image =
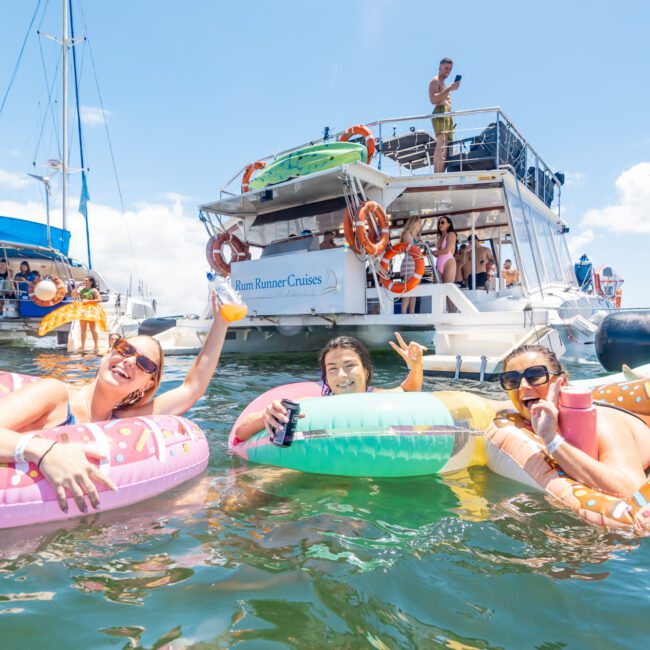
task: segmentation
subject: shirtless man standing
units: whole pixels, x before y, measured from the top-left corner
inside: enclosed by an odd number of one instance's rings
[[[432,114],[444,114],[452,111],[450,93],[458,89],[460,81],[454,82],[449,87],[445,86],[445,81],[451,73],[453,66],[453,60],[445,57],[440,61],[438,75],[433,78],[429,85],[429,97],[431,102],[435,107]],[[445,171],[448,143],[453,140],[453,120],[450,116],[444,117],[432,117],[432,123],[436,136],[436,145],[434,153],[434,173],[441,173]]]
[[[467,260],[463,269],[463,273],[466,280],[467,286],[470,289],[485,288],[488,280],[487,269],[488,260],[494,265],[494,259],[490,250],[486,246],[477,245],[478,240],[476,235],[470,235],[468,242],[471,246],[470,252],[467,256]],[[472,279],[472,254],[475,258],[476,277]]]

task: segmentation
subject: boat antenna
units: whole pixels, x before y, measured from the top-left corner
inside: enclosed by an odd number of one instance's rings
[[[84,218],[85,222],[88,268],[92,269],[89,233],[89,224],[87,203],[90,199],[87,184],[85,160],[82,134],[81,123],[78,77],[76,51],[74,47],[72,49],[74,81],[79,145],[82,183],[79,207],[79,211]],[[70,34],[73,45],[75,41],[72,7],[72,0],[68,0],[69,4]]]

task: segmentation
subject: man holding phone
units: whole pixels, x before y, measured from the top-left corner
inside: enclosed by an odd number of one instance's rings
[[[453,140],[453,132],[454,126],[452,117],[448,116],[434,117],[438,114],[444,114],[452,111],[450,93],[458,89],[461,79],[461,75],[457,75],[453,83],[449,86],[445,86],[445,81],[449,76],[453,68],[453,61],[446,57],[440,61],[438,75],[433,78],[429,85],[429,97],[431,102],[435,107],[433,111],[432,123],[437,139],[434,155],[434,173],[443,173],[445,170],[448,144]]]

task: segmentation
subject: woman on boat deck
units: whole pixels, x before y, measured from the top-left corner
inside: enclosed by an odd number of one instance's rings
[[[95,278],[89,276],[84,279],[84,287],[78,291],[78,296],[82,303],[101,303],[101,296],[99,292]],[[96,327],[96,322],[92,321],[80,320],[80,330],[81,350],[85,350],[85,345],[87,330],[89,327],[94,344],[94,352],[98,353],[98,335]]]
[[[408,218],[404,227],[400,240],[400,242],[408,244],[418,245],[418,239],[423,224],[418,216]],[[415,273],[415,262],[412,256],[405,254],[400,269],[400,273],[405,282]],[[415,313],[417,297],[413,296],[410,296],[401,298],[401,314]]]
[[[598,459],[592,457],[563,439],[558,424],[558,407],[560,388],[567,383],[567,373],[553,352],[539,345],[528,345],[516,349],[504,361],[500,381],[510,400],[505,406],[515,407],[528,423],[524,428],[530,428],[541,438],[561,468],[567,475],[585,485],[618,496],[627,497],[635,493],[647,479],[645,471],[650,467],[650,429],[639,417],[620,409],[597,404],[597,427]],[[498,444],[514,425],[499,428],[493,424],[487,431],[488,437]]]
[[[89,383],[77,388],[55,379],[45,379],[28,384],[0,399],[0,462],[13,462],[22,456],[25,460],[38,464],[45,477],[55,488],[61,510],[67,511],[66,493],[73,498],[81,511],[86,512],[86,495],[94,507],[98,508],[99,500],[95,482],[116,490],[113,482],[86,458],[101,458],[102,454],[95,445],[64,444],[26,433],[65,425],[156,414],[179,415],[188,410],[205,392],[219,360],[228,324],[221,317],[214,292],[212,298],[213,321],[203,346],[181,385],[154,397],[161,380],[163,365],[163,352],[157,340],[147,336],[138,336],[129,340],[119,339],[101,359],[96,375]]]
[[[398,343],[390,342],[391,347],[403,358],[409,369],[408,377],[398,387],[390,389],[380,389],[372,387],[373,366],[368,350],[362,342],[352,337],[340,336],[329,341],[321,352],[319,362],[321,373],[322,392],[323,396],[371,392],[398,392],[421,391],[423,378],[422,355],[426,348],[413,341],[407,346],[399,333],[395,333]],[[275,429],[288,421],[287,412],[279,399],[270,403],[266,409],[249,414],[238,426],[235,435],[239,442],[246,440],[265,427],[272,437]]]
[[[457,243],[457,239],[453,224],[449,217],[442,216],[438,219],[437,226],[437,233],[438,237],[434,254],[436,257],[436,267],[443,283],[454,283],[456,280],[456,262],[455,255]]]

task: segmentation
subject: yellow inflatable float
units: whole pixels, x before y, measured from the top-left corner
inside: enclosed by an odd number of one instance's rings
[[[65,324],[76,320],[93,321],[97,322],[102,331],[106,331],[107,327],[106,322],[106,314],[103,308],[97,303],[70,302],[52,311],[42,318],[38,331],[38,336],[43,336],[51,331],[60,327]]]

